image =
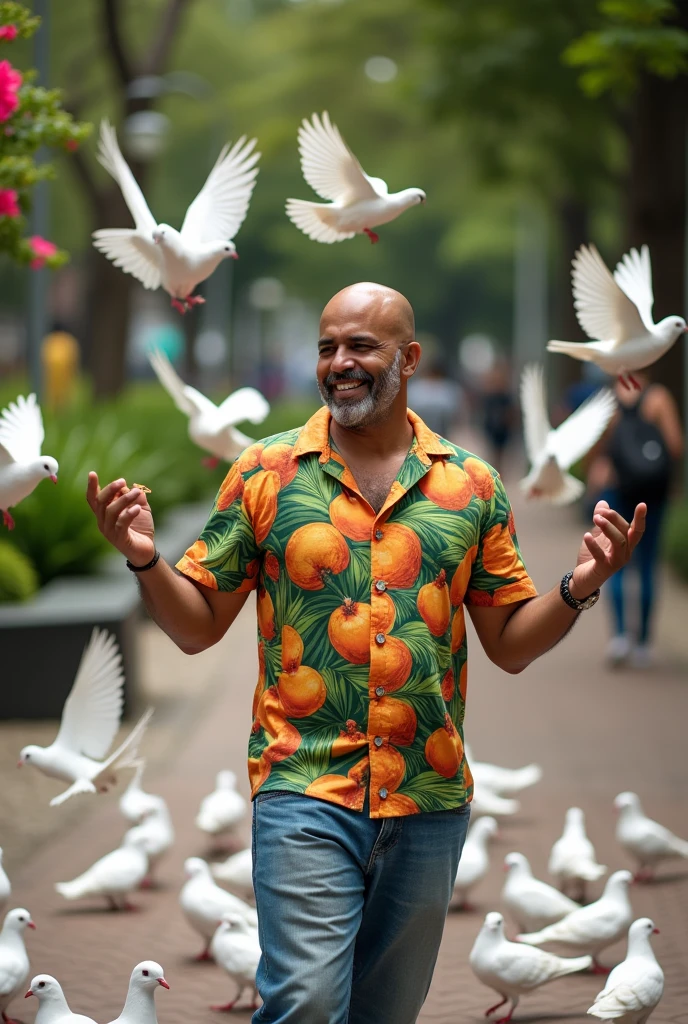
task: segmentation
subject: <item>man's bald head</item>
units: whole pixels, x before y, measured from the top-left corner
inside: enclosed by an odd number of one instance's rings
[[[386,286],[370,282],[359,282],[341,290],[326,304],[321,317],[321,327],[327,329],[327,324],[334,323],[341,325],[352,321],[365,326],[372,333],[389,339],[394,338],[401,344],[414,340],[415,334],[415,326],[413,310],[408,300],[399,292]]]

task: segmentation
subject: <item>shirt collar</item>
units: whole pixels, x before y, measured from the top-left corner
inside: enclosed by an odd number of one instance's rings
[[[323,406],[309,419],[300,432],[291,456],[296,458],[309,453],[320,453],[320,463],[329,461],[331,454],[329,439],[330,433],[331,413],[327,407]],[[454,454],[453,450],[438,437],[412,410],[408,409],[407,416],[414,430],[415,440],[413,446],[421,461],[425,461],[422,456],[445,456]]]

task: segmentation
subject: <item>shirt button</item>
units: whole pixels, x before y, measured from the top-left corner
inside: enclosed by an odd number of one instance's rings
[[[387,587],[385,581],[381,580],[376,580],[375,587],[378,592],[384,592]]]
[[[377,697],[381,697],[384,696],[385,692],[385,688],[383,686],[379,686],[375,688],[375,693]]]
[[[378,736],[377,735],[374,739],[374,745],[378,748],[382,746],[383,742],[383,741],[382,737]]]
[[[376,529],[375,534],[375,539],[379,541],[383,538],[383,531],[380,529]]]
[[[386,637],[384,633],[380,632],[378,633],[377,633],[375,638],[377,643],[377,644],[381,645],[385,643],[386,639]]]
[[[384,787],[379,790],[379,797],[383,800],[387,798],[388,794],[388,790]]]

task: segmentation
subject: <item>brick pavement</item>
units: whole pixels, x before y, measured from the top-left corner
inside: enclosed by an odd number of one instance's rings
[[[573,803],[583,805],[600,860],[614,869],[628,864],[613,838],[612,798],[623,789],[637,790],[651,813],[678,832],[688,833],[685,805],[686,778],[683,741],[688,709],[688,682],[679,644],[652,673],[606,671],[600,661],[606,634],[606,611],[600,606],[581,620],[570,638],[520,677],[506,676],[488,663],[473,638],[469,690],[468,735],[477,756],[511,766],[537,759],[544,767],[544,781],[523,796],[521,815],[504,825],[493,847],[493,870],[475,893],[478,914],[450,913],[435,978],[420,1021],[441,1024],[480,1020],[493,994],[478,984],[467,966],[468,953],[485,911],[499,908],[502,856],[513,848],[523,851],[543,878],[550,845],[559,834],[565,809]],[[199,659],[189,659],[149,638],[147,674],[157,673],[158,687],[169,686],[174,698],[151,730],[152,761],[146,784],[168,798],[177,830],[178,844],[161,867],[164,890],[139,895],[140,913],[113,915],[94,903],[66,905],[52,890],[54,881],[73,877],[118,842],[125,826],[112,799],[84,801],[74,821],[37,848],[27,863],[22,814],[2,839],[13,865],[14,905],[28,905],[39,927],[27,937],[33,971],[53,973],[61,980],[74,1010],[108,1022],[120,1012],[131,967],[144,957],[161,961],[173,989],[157,993],[160,1024],[218,1021],[206,1005],[230,996],[228,981],[217,966],[191,962],[200,942],[181,914],[176,899],[184,857],[204,852],[204,840],[192,825],[195,809],[218,767],[235,768],[245,789],[244,753],[256,665],[251,606],[246,608],[223,645]],[[661,883],[631,890],[636,916],[650,914],[662,931],[654,945],[666,972],[666,997],[652,1019],[657,1024],[686,1020],[688,989],[688,865],[663,868]],[[520,537],[529,568],[540,588],[553,583],[571,565],[581,531],[572,513],[517,508]],[[590,975],[560,980],[521,1002],[516,1020],[582,1020],[601,982]],[[27,802],[27,818],[61,814],[47,806],[48,783]],[[18,1001],[10,1008],[25,1021],[33,1021],[35,1006]],[[682,622],[676,607],[666,609],[667,622]],[[622,945],[606,953],[609,963],[623,954]],[[15,863],[21,847],[23,866]]]

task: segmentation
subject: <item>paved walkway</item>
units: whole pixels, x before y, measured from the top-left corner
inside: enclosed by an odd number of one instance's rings
[[[161,961],[172,989],[157,996],[161,1024],[218,1021],[207,1005],[230,997],[231,985],[218,967],[191,961],[200,944],[177,905],[183,858],[206,852],[204,841],[193,825],[194,812],[219,767],[234,767],[246,789],[244,755],[256,669],[252,600],[226,640],[213,651],[192,659],[184,657],[149,624],[141,630],[146,684],[159,709],[149,734],[147,786],[168,799],[178,833],[178,843],[161,868],[164,889],[139,895],[140,913],[113,914],[94,903],[68,905],[53,892],[53,882],[74,877],[119,841],[125,826],[113,798],[84,799],[58,810],[46,806],[57,785],[28,770],[12,774],[18,746],[54,732],[54,726],[5,726],[0,732],[0,769],[7,784],[0,789],[0,836],[14,885],[13,905],[27,905],[39,927],[27,936],[33,971],[55,974],[62,982],[73,1009],[106,1023],[120,1013],[131,967],[142,958]],[[477,756],[510,766],[537,759],[544,768],[544,781],[523,796],[521,815],[504,825],[494,847],[492,872],[475,892],[476,914],[450,913],[435,978],[420,1020],[439,1024],[478,1023],[494,997],[478,984],[467,965],[467,956],[485,912],[500,908],[501,858],[512,849],[523,851],[543,878],[549,849],[560,831],[565,809],[574,803],[584,807],[600,860],[615,869],[629,864],[614,840],[613,797],[623,789],[636,789],[653,815],[675,830],[688,834],[686,809],[685,724],[688,720],[688,658],[685,593],[676,588],[662,616],[663,663],[651,672],[611,672],[601,665],[607,622],[603,606],[582,617],[569,639],[520,677],[507,676],[488,663],[474,638],[471,649],[468,736]],[[652,916],[661,931],[654,944],[666,974],[666,994],[652,1024],[685,1021],[688,989],[688,865],[663,868],[660,883],[631,890],[635,914]],[[573,513],[521,507],[515,502],[520,539],[531,574],[542,589],[554,583],[573,564],[581,529]],[[560,980],[520,1003],[517,1020],[582,1020],[601,982],[590,975]],[[32,1022],[36,1004],[17,1000],[10,1009],[24,1020]],[[605,954],[610,963],[624,954],[621,945]]]

